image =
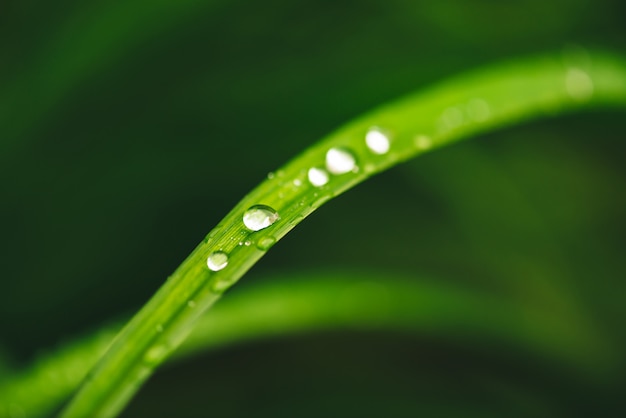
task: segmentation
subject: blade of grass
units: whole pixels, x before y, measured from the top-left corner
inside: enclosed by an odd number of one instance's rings
[[[189,337],[173,355],[172,360],[187,358],[199,352],[258,339],[332,329],[363,330],[389,330],[441,337],[468,344],[486,341],[507,344],[574,369],[581,373],[606,374],[615,369],[616,353],[591,327],[536,306],[531,301],[510,301],[496,295],[463,289],[435,280],[422,281],[411,278],[369,273],[317,273],[304,276],[278,278],[261,286],[252,287],[219,303],[209,315],[203,315]],[[0,416],[8,415],[9,408],[19,406],[25,415],[32,418],[49,414],[76,388],[90,367],[108,347],[121,325],[113,325],[67,346],[41,359],[30,369],[0,385]]]
[[[202,312],[207,309],[254,264],[277,241],[322,204],[375,174],[419,154],[477,134],[530,119],[595,106],[626,106],[626,65],[622,58],[605,54],[582,54],[578,57],[547,56],[495,66],[450,80],[427,91],[395,102],[354,121],[305,151],[263,182],[240,202],[188,257],[154,296],[119,334],[111,347],[88,376],[76,396],[63,413],[64,417],[98,416],[107,417],[116,415],[153,371],[185,338]],[[307,169],[323,166],[328,150],[335,147],[347,148],[356,161],[355,167],[344,174],[331,176],[328,183],[320,187],[313,186],[307,179]],[[260,204],[267,205],[278,212],[280,219],[267,228],[253,232],[242,223],[242,215],[251,207]],[[365,144],[365,134],[374,126],[384,129],[391,139],[390,151],[381,154],[373,153]],[[215,272],[207,268],[207,257],[218,250],[228,255],[228,266]],[[236,169],[231,173],[224,173],[224,178],[208,179],[207,192],[211,192],[211,183],[228,181],[228,175],[236,175]],[[375,220],[367,228],[378,227]]]

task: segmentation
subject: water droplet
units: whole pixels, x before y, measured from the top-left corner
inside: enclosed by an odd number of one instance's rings
[[[293,185],[296,187],[300,187],[302,185],[302,181],[299,179],[294,179],[293,181]]]
[[[414,142],[415,145],[418,149],[425,150],[431,147],[432,146],[432,142],[431,138],[425,135],[417,135],[419,136],[415,137]]]
[[[251,241],[249,240],[245,241],[244,244],[245,246],[249,246],[251,245]]]
[[[390,141],[388,135],[384,133],[381,129],[374,127],[367,132],[365,139],[367,147],[374,153],[380,155],[385,154],[389,151],[390,147]]]
[[[195,308],[196,304],[197,303],[193,300],[189,300],[187,304],[189,308]]]
[[[308,180],[313,186],[320,187],[328,183],[329,179],[329,175],[327,171],[321,168],[314,167],[309,169],[308,174]]]
[[[569,68],[566,73],[565,86],[568,94],[576,101],[585,101],[591,98],[594,89],[593,82],[588,74],[583,70],[576,68]]]
[[[149,349],[146,353],[144,357],[144,362],[151,366],[155,366],[163,361],[167,354],[167,348],[162,345],[158,345]]]
[[[341,148],[330,148],[326,154],[326,167],[329,172],[336,175],[344,174],[349,172],[355,170],[356,166],[356,160],[353,154],[349,151],[345,149]]]
[[[270,172],[269,174],[268,172],[267,178],[271,180],[272,179],[275,177],[275,173],[274,172]]]
[[[439,126],[441,130],[445,131],[457,128],[463,123],[464,116],[462,111],[457,107],[453,106],[448,108],[444,110],[439,120]]]
[[[277,212],[271,207],[264,205],[254,205],[245,212],[243,216],[243,223],[250,231],[258,231],[266,228],[270,226],[280,218]]]
[[[466,108],[469,118],[477,122],[482,122],[488,119],[491,112],[488,104],[485,100],[478,98],[474,98],[469,101]]]
[[[258,241],[257,246],[257,248],[262,251],[266,251],[270,249],[276,242],[275,238],[271,236],[265,236],[267,237],[263,237]]]
[[[209,255],[207,259],[207,265],[210,270],[214,271],[218,271],[223,269],[227,266],[228,262],[228,254],[222,251],[216,251]]]

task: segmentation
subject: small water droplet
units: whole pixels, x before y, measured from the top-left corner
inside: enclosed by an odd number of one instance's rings
[[[469,101],[466,108],[469,118],[477,122],[482,122],[488,119],[491,112],[488,104],[485,100],[478,98],[474,98]]]
[[[593,82],[589,75],[584,71],[577,68],[569,68],[566,73],[565,86],[568,94],[576,101],[585,101],[592,97],[594,87]]]
[[[308,179],[310,183],[314,186],[319,187],[323,186],[327,184],[329,180],[329,175],[327,171],[322,168],[313,167],[308,170]]]
[[[268,172],[267,178],[271,180],[272,179],[275,177],[275,173],[274,172],[270,172],[269,174]]]
[[[445,131],[454,129],[462,125],[464,117],[462,111],[458,107],[454,106],[448,108],[444,110],[439,120],[439,124],[440,130]]]
[[[414,139],[414,143],[417,149],[425,150],[431,147],[432,146],[432,142],[431,138],[425,135],[419,135]]]
[[[144,357],[144,362],[151,366],[155,366],[163,361],[167,354],[167,348],[163,345],[158,345],[149,349],[146,353]]]
[[[245,212],[243,216],[243,222],[246,227],[247,228],[252,231],[258,231],[266,228],[270,226],[280,218],[277,212],[271,207],[264,205],[254,205]]]
[[[376,167],[375,165],[371,163],[366,163],[364,167],[364,171],[369,174],[373,173],[375,171]]]
[[[187,304],[189,308],[195,308],[196,304],[197,303],[193,300],[189,300]]]
[[[250,246],[251,245],[251,241],[250,240],[246,240],[248,241],[245,241],[244,245],[246,246]]]
[[[215,271],[219,271],[223,269],[227,266],[228,262],[228,254],[222,251],[216,251],[209,255],[207,259],[207,265],[210,270]]]
[[[276,242],[275,238],[271,236],[265,236],[267,237],[263,237],[258,241],[257,246],[257,248],[262,251],[266,251],[270,249]]]
[[[354,170],[356,167],[356,160],[354,156],[351,152],[346,149],[340,148],[332,148],[327,151],[326,156],[326,167],[329,172],[336,175],[344,174]]]
[[[380,155],[386,154],[390,148],[390,141],[388,135],[379,128],[375,127],[370,128],[365,137],[367,147],[374,153]]]
[[[294,179],[293,181],[293,185],[296,187],[300,187],[302,185],[302,181],[299,179]]]

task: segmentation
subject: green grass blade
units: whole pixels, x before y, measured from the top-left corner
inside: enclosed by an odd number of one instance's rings
[[[526,120],[594,106],[626,106],[626,65],[622,59],[611,55],[583,54],[577,57],[548,56],[496,66],[451,80],[425,92],[404,99],[379,109],[347,125],[307,150],[268,178],[241,201],[188,257],[155,295],[122,331],[99,363],[92,371],[71,403],[63,413],[65,417],[99,416],[104,417],[116,415],[153,371],[186,337],[201,314],[207,309],[254,264],[276,242],[322,204],[375,174],[426,151],[484,132]],[[334,147],[348,148],[356,160],[355,169],[340,175],[331,175],[328,183],[321,187],[312,186],[307,179],[308,168],[323,166],[327,152]],[[271,207],[281,216],[273,225],[253,233],[243,225],[242,216],[247,209],[260,203]],[[389,152],[379,155],[370,151],[364,141],[366,133],[375,126],[385,130],[391,140]],[[228,254],[228,265],[219,272],[207,269],[207,257],[216,250]],[[213,183],[228,182],[228,176],[236,175],[236,160],[234,169],[222,178],[207,179],[206,192],[211,192]],[[374,215],[372,223],[363,228],[377,227],[378,219]],[[270,138],[266,146],[273,146]]]
[[[563,364],[586,375],[610,373],[616,361],[616,352],[592,328],[570,318],[536,306],[529,301],[511,301],[492,294],[462,289],[438,280],[424,281],[406,277],[391,277],[387,274],[320,273],[279,278],[233,295],[217,305],[208,316],[204,314],[189,337],[173,355],[173,359],[184,358],[199,352],[258,339],[333,329],[370,331],[383,329],[453,339],[462,345],[486,341],[513,346],[554,363]],[[109,345],[121,326],[115,325],[106,328],[91,336],[80,340],[40,360],[30,369],[0,385],[0,416],[17,404],[29,418],[47,415],[78,387],[80,381]]]

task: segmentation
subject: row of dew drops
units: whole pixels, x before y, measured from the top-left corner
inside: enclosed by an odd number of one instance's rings
[[[318,188],[324,186],[330,181],[331,175],[340,175],[352,172],[355,173],[359,170],[354,153],[345,147],[332,147],[326,152],[325,161],[325,167],[311,167],[306,174],[310,184]],[[247,229],[253,232],[259,231],[270,226],[280,219],[278,212],[268,205],[254,205],[243,213],[243,223]],[[365,135],[365,143],[370,152],[376,155],[383,155],[388,153],[391,147],[390,134],[386,131],[378,127],[371,127]],[[210,254],[207,259],[207,266],[212,271],[220,271],[227,267],[229,260],[229,255],[225,252],[220,250]],[[420,135],[415,140],[415,145],[419,148],[425,149],[430,147],[431,143],[430,138]],[[276,240],[272,237],[265,237],[260,240],[257,247],[262,250],[266,250],[273,245]],[[293,181],[295,186],[301,185],[301,181],[297,179]],[[251,241],[246,241],[244,245],[249,246]]]
[[[343,147],[332,147],[327,152],[325,158],[325,167],[311,167],[306,174],[310,184],[316,187],[323,187],[330,181],[331,175],[341,175],[351,172],[355,173],[359,171],[356,158],[352,151]],[[490,107],[486,101],[475,97],[463,106],[452,106],[443,111],[438,121],[438,127],[440,132],[450,131],[463,125],[465,121],[477,123],[485,122],[492,116]],[[590,76],[583,70],[569,64],[565,76],[565,90],[575,101],[587,101],[593,93],[594,87]],[[253,205],[243,215],[243,223],[247,229],[254,232],[267,228],[276,222],[280,217],[276,210],[266,205]],[[370,152],[376,155],[383,155],[388,153],[391,147],[390,134],[383,129],[374,126],[369,129],[365,135],[365,143]],[[208,268],[213,271],[220,271],[228,265],[228,254],[223,251],[215,251],[208,256],[207,261]],[[425,151],[433,145],[430,137],[423,135],[418,135],[414,140],[415,147]],[[257,246],[260,250],[268,250],[275,242],[274,237],[265,237],[260,240]],[[300,178],[293,181],[295,186],[301,186]],[[576,54],[586,56],[586,51],[577,51]],[[244,245],[250,245],[250,241],[246,241]]]

